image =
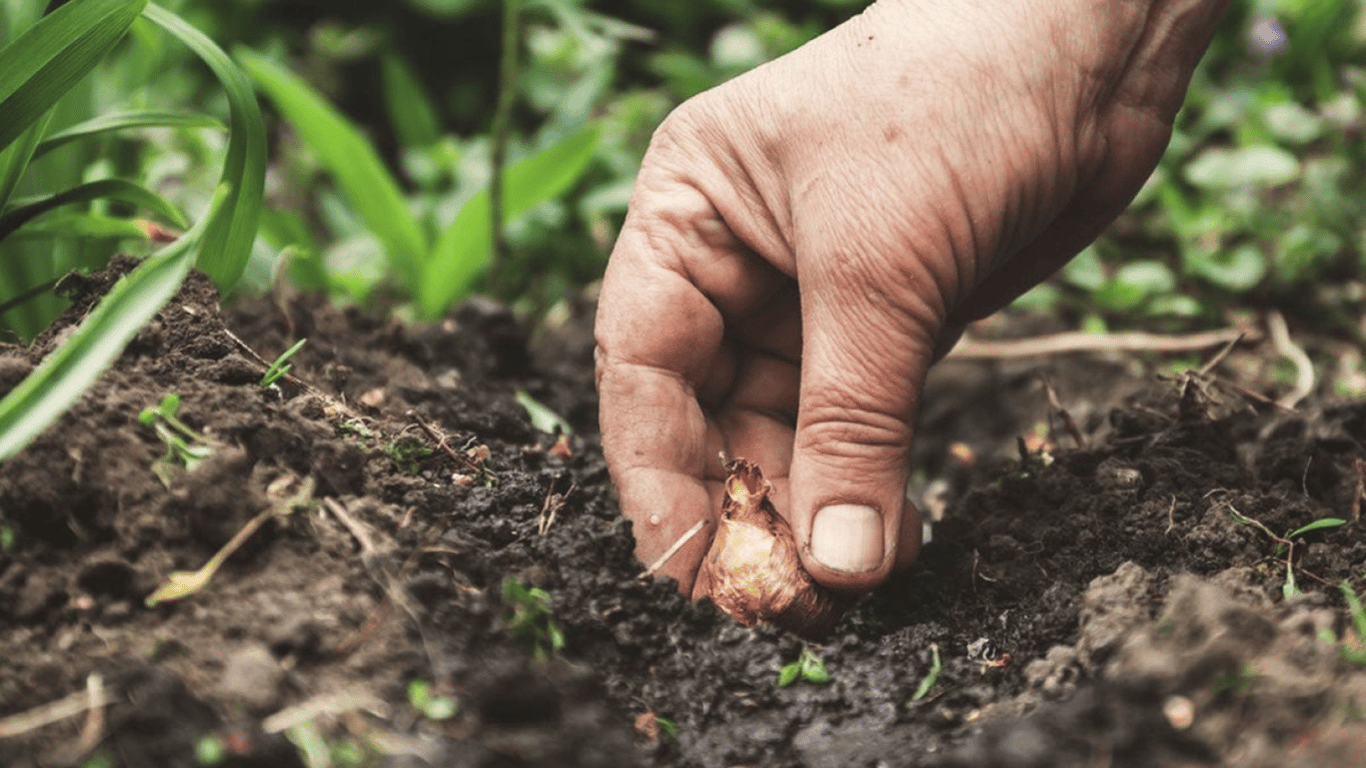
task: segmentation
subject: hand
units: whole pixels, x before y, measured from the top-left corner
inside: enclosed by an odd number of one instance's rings
[[[604,450],[643,562],[653,561],[698,520],[715,517],[722,496],[720,452],[754,461],[775,484],[775,504],[791,523],[805,566],[820,583],[839,589],[866,590],[915,557],[919,544],[919,516],[903,497],[914,416],[927,369],[968,321],[988,314],[1060,267],[1119,214],[1151,172],[1169,140],[1170,125],[1226,0],[884,0],[807,46],[682,104],[658,129],[643,164],[626,221],[607,268],[597,319],[597,368]],[[710,537],[709,529],[678,552],[662,571],[690,591]]]

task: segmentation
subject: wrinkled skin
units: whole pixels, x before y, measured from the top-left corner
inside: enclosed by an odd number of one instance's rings
[[[700,518],[716,518],[726,474],[717,454],[742,455],[762,466],[774,486],[773,501],[792,526],[806,570],[827,587],[853,591],[870,589],[918,552],[920,525],[903,496],[917,401],[929,364],[955,340],[964,323],[988,314],[1060,267],[1116,217],[1150,174],[1169,140],[1171,122],[1225,3],[1220,0],[880,0],[862,14],[800,49],[684,103],[658,128],[639,175],[631,207],[607,269],[596,325],[603,447],[643,562],[652,561]],[[683,547],[663,570],[689,592],[710,542],[704,534]]]

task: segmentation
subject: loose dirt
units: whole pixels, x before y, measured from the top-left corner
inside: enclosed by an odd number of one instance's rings
[[[217,765],[689,766],[1257,766],[1358,763],[1366,753],[1366,673],[1339,581],[1361,588],[1366,552],[1357,523],[1366,458],[1366,405],[1349,403],[1282,412],[1197,379],[1158,380],[1128,364],[1064,361],[1051,365],[1059,396],[1090,446],[1014,440],[1050,417],[1035,365],[945,364],[928,389],[916,461],[938,521],[919,563],[855,605],[813,653],[823,660],[830,681],[778,686],[779,669],[800,657],[802,641],[774,627],[741,628],[709,605],[688,605],[664,580],[639,578],[629,525],[619,517],[596,438],[590,349],[580,334],[551,334],[534,345],[505,309],[475,301],[434,327],[416,329],[310,299],[244,302],[224,316],[211,285],[196,276],[70,413],[0,472],[0,765]],[[211,458],[164,483],[152,469],[167,448],[137,416],[169,393],[180,395],[180,417],[206,440]],[[0,392],[20,381],[127,264],[80,285],[72,312],[31,347],[0,354]],[[144,599],[175,571],[196,571],[255,516],[278,510],[199,591],[148,609]],[[567,440],[535,430],[514,394],[520,388],[573,425]],[[291,378],[262,388],[263,363],[306,336]],[[1349,520],[1276,544],[1296,528],[1330,516]],[[312,481],[310,504],[283,502]],[[1288,571],[1301,594],[1285,597]]]

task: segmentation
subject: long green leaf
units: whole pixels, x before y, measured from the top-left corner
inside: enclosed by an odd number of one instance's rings
[[[151,110],[143,110],[105,114],[77,124],[43,139],[34,152],[33,157],[38,157],[69,142],[105,133],[141,127],[226,128],[222,122],[211,116],[198,113]]]
[[[19,202],[15,208],[0,215],[0,240],[4,239],[21,226],[37,216],[61,206],[103,198],[108,198],[123,201],[154,212],[179,227],[189,225],[182,213],[172,204],[153,192],[135,183],[121,179],[105,179],[83,184],[56,194]]]
[[[391,125],[398,137],[400,145],[406,149],[414,149],[428,146],[440,138],[440,130],[435,108],[416,76],[400,57],[391,54],[382,58],[382,69],[385,101]]]
[[[421,282],[420,307],[426,317],[435,318],[466,294],[477,276],[488,264],[493,248],[489,191],[485,189],[471,197],[452,223],[438,238]],[[600,132],[597,126],[590,126],[513,164],[507,169],[504,185],[504,211],[509,219],[524,213],[544,201],[555,198],[573,185],[587,168],[596,153]]]
[[[121,353],[128,342],[176,293],[194,262],[194,256],[210,221],[224,205],[228,192],[221,186],[209,214],[178,240],[159,253],[147,259],[115,284],[63,345],[47,356],[36,369],[0,401],[0,461],[4,461],[23,448],[71,407]]]
[[[381,243],[391,264],[409,291],[416,294],[427,252],[427,244],[419,223],[410,211],[396,180],[384,165],[372,144],[358,129],[303,80],[249,49],[239,48],[234,51],[238,59],[301,137],[319,157],[368,228]]]
[[[40,20],[0,51],[0,149],[7,147],[55,104],[62,96],[94,67],[124,34],[129,26],[147,4],[147,0],[72,0]]]
[[[40,138],[45,131],[52,114],[50,110],[45,113],[16,140],[0,152],[0,211],[5,208],[28,167]]]
[[[45,0],[0,0],[0,46],[7,44],[10,40],[33,25],[41,16],[47,4]]]
[[[208,224],[196,266],[211,277],[223,293],[228,293],[238,282],[250,257],[262,209],[267,156],[264,122],[250,80],[225,52],[207,37],[174,14],[150,2],[143,13],[146,17],[178,38],[203,60],[223,86],[230,108],[230,139],[221,179],[230,189],[228,198]]]
[[[21,227],[9,236],[13,241],[29,239],[65,237],[85,239],[147,239],[148,232],[138,220],[92,214],[55,214]]]

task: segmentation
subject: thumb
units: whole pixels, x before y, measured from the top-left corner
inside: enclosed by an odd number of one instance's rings
[[[801,389],[790,481],[792,523],[805,567],[818,582],[836,589],[864,591],[882,582],[895,565],[908,565],[918,552],[921,528],[917,511],[905,498],[908,456],[919,394],[933,356],[943,317],[942,304],[917,298],[915,289],[900,290],[849,275],[849,271],[804,287]],[[934,286],[933,280],[912,280],[913,285]]]

